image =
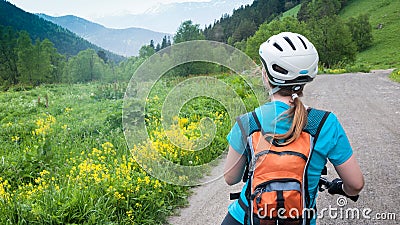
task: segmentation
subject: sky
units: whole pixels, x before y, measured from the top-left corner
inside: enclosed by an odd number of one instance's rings
[[[212,0],[7,0],[18,7],[30,13],[44,13],[51,16],[73,15],[90,20],[106,16],[120,14],[140,14],[151,8],[160,4],[164,4],[182,2],[209,2]]]
[[[233,9],[243,5],[252,3],[254,0],[158,0],[6,0],[23,10],[32,13],[43,13],[47,15],[55,17],[69,15],[73,15],[102,25],[108,28],[122,29],[134,27],[172,34],[176,31],[180,24],[184,21],[190,19],[196,24],[203,26],[211,24],[222,15],[226,13],[231,13]],[[207,4],[195,4],[200,9],[207,7],[202,13],[193,6],[192,11],[182,6],[178,6],[164,7],[164,5],[175,3],[184,3],[187,2],[202,2]],[[181,14],[176,11],[183,10]]]

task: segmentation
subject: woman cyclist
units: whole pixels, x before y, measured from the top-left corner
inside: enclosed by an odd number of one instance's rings
[[[273,138],[287,145],[297,139],[309,120],[311,119],[307,112],[308,107],[304,106],[299,98],[303,95],[303,87],[315,78],[318,70],[318,53],[312,43],[302,35],[289,32],[283,32],[270,38],[260,46],[259,52],[263,67],[262,72],[264,84],[268,85],[270,89],[271,101],[254,110],[264,133],[274,133]],[[344,130],[334,114],[330,113],[327,117],[321,129],[317,140],[314,145],[307,172],[309,203],[308,208],[314,208],[317,195],[318,182],[322,171],[328,160],[333,164],[342,181],[336,178],[329,193],[341,193],[350,196],[356,196],[364,186],[364,179]],[[246,141],[242,136],[244,131],[236,122],[227,137],[229,144],[229,150],[226,161],[224,178],[228,185],[234,185],[241,181],[245,170],[248,157],[245,153]],[[249,205],[245,192],[248,183],[247,181],[241,192],[240,197],[229,206],[227,215],[221,225],[234,225],[249,224],[243,220],[247,212],[244,208]],[[316,224],[315,216],[306,224]],[[275,222],[272,224],[280,224]]]

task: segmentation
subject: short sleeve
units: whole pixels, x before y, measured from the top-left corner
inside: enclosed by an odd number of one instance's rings
[[[227,139],[229,144],[234,150],[243,155],[245,151],[245,147],[246,145],[244,142],[241,130],[237,122],[236,122],[232,128],[230,132],[227,136]]]
[[[332,112],[329,117],[332,121],[329,128],[328,127],[329,131],[328,131],[331,135],[330,149],[328,153],[328,158],[331,163],[335,166],[341,165],[345,162],[352,156],[353,152],[353,151],[347,136],[342,126],[335,115]]]

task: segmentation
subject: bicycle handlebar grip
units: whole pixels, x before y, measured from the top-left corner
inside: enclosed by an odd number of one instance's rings
[[[359,196],[359,195],[354,196],[350,196],[346,195],[346,197],[347,197],[353,201],[356,202],[358,200]]]
[[[344,196],[350,199],[355,202],[358,200],[359,196],[359,195],[354,196],[350,196],[346,194],[343,190],[343,182],[340,178],[336,178],[330,183],[332,184],[328,189],[328,193],[332,194],[339,194]]]

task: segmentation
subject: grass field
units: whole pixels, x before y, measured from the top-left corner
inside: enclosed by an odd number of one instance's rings
[[[301,4],[298,4],[298,5],[283,13],[281,19],[289,16],[296,17],[297,17],[297,14],[301,7]]]
[[[47,85],[24,91],[9,91],[0,93],[0,224],[162,224],[175,208],[184,204],[190,188],[166,183],[151,176],[137,164],[126,144],[121,122],[123,100],[126,84],[93,84]],[[231,126],[231,120],[219,102],[208,98],[197,98],[187,102],[176,119],[178,127],[165,130],[161,125],[160,110],[167,93],[183,79],[162,80],[155,86],[147,101],[146,122],[150,139],[147,141],[152,143],[160,154],[174,163],[183,164],[200,165],[220,155],[226,148],[225,137]],[[211,118],[217,126],[216,136],[211,144],[203,151],[183,151],[168,140],[168,135],[186,135],[186,141],[200,136],[199,123],[203,116]],[[255,106],[251,90],[244,85],[238,76],[223,74],[214,77],[231,85],[243,100],[250,111]],[[146,144],[139,147],[146,153]]]
[[[396,68],[400,68],[400,44],[399,40],[400,36],[400,1],[396,0],[395,1],[389,0],[351,0],[339,15],[344,18],[359,16],[359,14],[365,14],[369,15],[371,24],[373,28],[373,37],[374,39],[373,46],[357,55],[357,59],[356,63],[368,63],[375,69]],[[382,24],[382,29],[377,28],[379,24]]]
[[[400,69],[395,69],[397,70],[394,70],[390,76],[390,77],[392,80],[400,83]]]

